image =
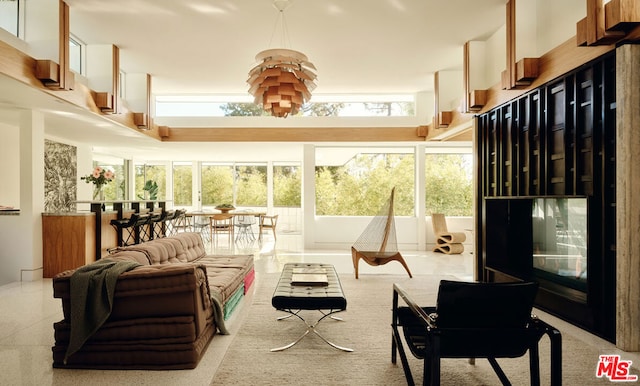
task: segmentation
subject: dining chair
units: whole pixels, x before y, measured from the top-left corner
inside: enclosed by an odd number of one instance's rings
[[[226,233],[229,237],[229,242],[233,239],[234,233],[233,215],[226,213],[218,213],[210,216],[210,233],[212,242],[217,241],[220,234],[224,234]]]
[[[264,229],[271,229],[273,233],[274,239],[277,239],[276,232],[276,228],[278,219],[278,215],[260,215],[259,220],[259,240],[262,241],[262,234]]]
[[[255,240],[255,236],[253,232],[253,225],[256,223],[255,214],[248,210],[245,211],[241,212],[241,214],[236,213],[234,220],[234,225],[238,230],[236,236],[236,241],[245,241],[250,242]]]

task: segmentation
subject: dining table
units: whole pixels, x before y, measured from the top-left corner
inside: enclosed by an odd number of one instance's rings
[[[185,229],[189,228],[193,231],[196,231],[195,225],[195,217],[203,217],[207,218],[201,223],[210,223],[210,217],[216,214],[222,213],[232,215],[235,222],[235,217],[242,216],[253,216],[257,218],[261,216],[268,214],[263,211],[248,211],[238,210],[226,211],[216,210],[214,211],[210,211],[202,212],[204,211],[187,212],[185,215],[186,222]]]

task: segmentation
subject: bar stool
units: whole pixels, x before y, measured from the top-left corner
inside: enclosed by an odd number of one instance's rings
[[[168,210],[164,219],[164,223],[165,235],[168,236],[175,234],[175,230],[173,227],[173,221],[175,218],[177,211],[173,210],[169,211]]]
[[[149,241],[153,239],[153,231],[152,214],[141,214],[139,220],[134,226],[135,230],[138,234],[138,238],[137,243]]]
[[[150,216],[146,214],[142,215],[138,213],[132,213],[129,218],[119,219],[113,219],[109,222],[116,230],[118,237],[118,245],[122,247],[132,245],[139,244],[147,233],[143,231],[143,237],[141,237],[141,228],[149,222]],[[126,238],[125,235],[125,230],[126,232]]]
[[[165,231],[166,231],[165,223],[168,212],[162,210],[159,212],[155,212],[151,215],[150,224],[150,238],[152,239],[166,237]]]
[[[184,209],[176,209],[174,217],[171,221],[171,234],[175,234],[179,232],[183,232],[190,231],[191,229],[190,225],[187,223],[186,210]]]

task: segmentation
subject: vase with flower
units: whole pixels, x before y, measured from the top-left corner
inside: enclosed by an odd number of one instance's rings
[[[115,174],[110,170],[98,166],[93,169],[92,174],[85,176],[81,177],[81,180],[83,180],[87,183],[93,183],[94,187],[93,198],[94,201],[104,201],[104,194],[103,187],[108,183],[115,179]]]

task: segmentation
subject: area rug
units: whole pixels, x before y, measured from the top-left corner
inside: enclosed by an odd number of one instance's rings
[[[282,352],[270,352],[271,348],[279,347],[291,342],[301,335],[307,327],[297,317],[276,321],[277,317],[287,315],[271,307],[271,297],[279,275],[271,274],[261,277],[248,313],[225,355],[213,379],[212,385],[395,385],[407,384],[400,362],[391,364],[391,311],[393,283],[397,283],[413,295],[419,304],[434,305],[440,279],[453,279],[445,276],[417,275],[411,279],[406,276],[388,275],[362,275],[358,280],[345,274],[340,277],[348,303],[346,311],[335,315],[342,317],[343,321],[325,319],[317,327],[319,332],[329,340],[339,345],[352,348],[354,352],[343,352],[329,346],[314,334],[309,334],[293,347]],[[607,378],[595,378],[598,350],[581,342],[569,335],[563,333],[563,384],[611,384]],[[471,366],[466,359],[445,359],[442,363],[442,385],[500,385],[499,380],[486,360],[479,359]],[[498,360],[505,372],[514,385],[529,385],[529,370],[528,355],[521,358]],[[541,378],[542,384],[549,384],[549,343],[546,337],[541,341],[540,352]],[[410,357],[415,383],[422,384],[422,362]],[[303,311],[305,317],[315,321],[321,314],[316,311]]]

